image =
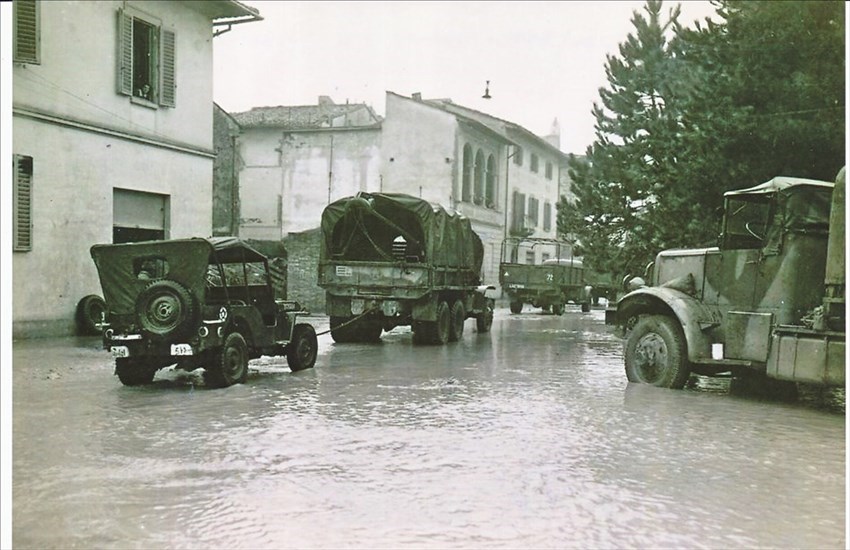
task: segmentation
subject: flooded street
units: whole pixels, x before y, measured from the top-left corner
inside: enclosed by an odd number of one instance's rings
[[[477,334],[470,319],[462,341],[442,347],[412,346],[410,329],[398,328],[377,344],[334,344],[329,335],[320,336],[316,368],[292,374],[283,358],[253,360],[247,383],[220,390],[204,388],[199,373],[159,372],[152,386],[124,388],[112,373],[112,360],[96,338],[16,342],[14,351],[13,460],[13,543],[16,548],[304,548],[316,547],[638,548],[844,548],[845,543],[845,419],[843,411],[815,399],[787,405],[729,394],[727,384],[700,382],[696,388],[676,391],[627,384],[622,362],[622,344],[604,325],[601,308],[584,315],[571,305],[562,317],[527,311],[519,316],[498,309],[491,334]]]

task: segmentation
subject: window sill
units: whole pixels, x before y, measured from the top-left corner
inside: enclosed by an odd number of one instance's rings
[[[154,109],[154,110],[158,109],[158,105],[153,102],[140,97],[132,96],[131,95],[130,100],[132,104],[139,105],[150,109]]]

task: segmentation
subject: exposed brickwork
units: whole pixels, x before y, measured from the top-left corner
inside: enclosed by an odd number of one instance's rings
[[[318,278],[317,274],[320,248],[321,230],[317,228],[299,233],[289,233],[283,242],[288,255],[288,299],[297,301],[312,313],[323,314],[325,310],[325,291],[318,286]]]

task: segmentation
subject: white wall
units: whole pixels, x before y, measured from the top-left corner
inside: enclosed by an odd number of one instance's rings
[[[212,221],[212,131],[212,30],[210,20],[180,2],[125,2],[176,33],[176,108],[137,105],[117,91],[117,10],[126,3],[115,1],[85,2],[53,1],[40,3],[40,63],[13,66],[13,154],[33,156],[33,250],[13,253],[13,331],[17,337],[70,333],[76,304],[85,294],[102,294],[88,248],[94,243],[112,242],[112,198],[114,187],[170,195],[170,237],[210,236]],[[185,146],[185,151],[174,150],[173,145]]]

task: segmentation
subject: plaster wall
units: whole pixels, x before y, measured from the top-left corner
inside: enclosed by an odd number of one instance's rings
[[[383,187],[384,192],[404,193],[453,208],[453,190],[459,165],[457,143],[458,124],[454,116],[424,104],[388,93],[386,97],[386,117],[383,123],[383,157],[382,161]]]
[[[257,238],[282,238],[290,233],[302,232],[319,226],[322,212],[329,203],[361,191],[379,191],[381,187],[380,165],[381,129],[329,130],[285,132],[280,129],[249,128],[244,130],[240,141],[245,166],[240,176],[241,227],[239,235]]]
[[[208,150],[212,150],[212,27],[209,19],[179,2],[128,2],[112,1],[82,2],[57,0],[39,3],[41,64],[16,64],[13,69],[13,107],[26,108],[99,126],[120,129],[134,134],[167,139]],[[176,108],[142,105],[117,92],[118,10],[126,4],[142,16],[175,32],[175,48]]]
[[[118,188],[168,195],[171,213],[165,213],[170,225],[166,229],[166,238],[203,237],[211,234],[212,188],[212,159],[158,147],[141,145],[134,142],[16,116],[13,120],[13,152],[33,157],[32,219],[33,223],[32,251],[13,253],[13,331],[16,336],[67,334],[73,332],[73,319],[77,302],[87,294],[103,295],[89,249],[94,243],[112,243],[113,213],[113,189]]]

